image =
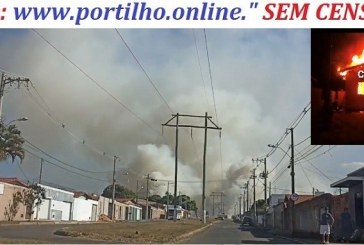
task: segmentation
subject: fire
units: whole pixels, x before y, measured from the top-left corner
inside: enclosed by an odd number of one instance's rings
[[[346,68],[351,67],[358,65],[364,64],[364,49],[363,49],[361,54],[359,55],[355,55],[352,57],[352,61],[351,61],[350,65],[346,66],[348,67]],[[338,72],[340,76],[342,76],[345,81],[347,73],[349,71],[345,70],[347,71],[341,71],[342,69],[343,68],[339,67],[337,68],[337,72]]]
[[[350,65],[351,66],[360,65],[358,64],[363,64],[364,62],[364,49],[361,54],[362,55],[355,55],[352,57],[352,61]]]

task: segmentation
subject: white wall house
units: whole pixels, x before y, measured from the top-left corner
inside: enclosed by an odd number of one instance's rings
[[[79,221],[95,221],[98,219],[97,216],[98,201],[97,200],[93,200],[94,198],[85,193],[82,193],[76,192],[74,196],[73,209],[73,213],[72,220]]]
[[[42,202],[40,206],[33,208],[33,214],[32,219],[41,220],[58,220],[67,221],[71,220],[72,214],[72,206],[74,199],[73,197],[74,193],[56,188],[44,185],[39,185],[45,189],[45,194],[43,199],[42,197]]]

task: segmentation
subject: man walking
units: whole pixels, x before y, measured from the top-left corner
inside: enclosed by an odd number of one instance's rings
[[[322,236],[322,243],[324,244],[328,244],[331,230],[331,226],[333,225],[334,221],[334,219],[330,212],[328,207],[325,207],[325,212],[322,214],[320,222],[320,233]]]

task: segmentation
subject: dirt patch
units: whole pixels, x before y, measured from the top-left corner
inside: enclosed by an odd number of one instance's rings
[[[169,243],[176,242],[178,237],[182,235],[203,227],[214,221],[209,221],[205,224],[198,220],[176,221],[178,222],[163,220],[157,220],[159,221],[141,222],[131,222],[109,223],[104,223],[84,225],[81,224],[70,227],[64,228],[61,233],[68,236],[92,239],[111,241],[121,243]]]

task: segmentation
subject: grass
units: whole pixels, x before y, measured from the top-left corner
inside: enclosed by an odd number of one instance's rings
[[[84,224],[71,226],[63,229],[62,232],[64,235],[82,238],[102,240],[111,241],[121,243],[169,243],[177,241],[177,237],[203,227],[212,222],[213,221],[209,221],[205,224],[198,220],[189,220],[173,222],[174,221],[161,220],[156,221],[142,222],[128,223],[130,222],[110,223],[103,223],[82,225]]]

